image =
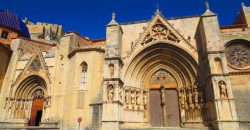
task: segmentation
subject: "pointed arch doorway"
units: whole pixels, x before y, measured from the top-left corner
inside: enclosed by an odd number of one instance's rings
[[[148,82],[149,94],[149,114],[150,122],[151,126],[156,127],[180,127],[180,114],[178,96],[177,88],[177,84],[174,78],[170,73],[163,69],[160,69],[154,73],[150,78]]]
[[[35,94],[32,104],[31,110],[29,124],[27,125],[32,126],[39,126],[39,124],[41,121],[43,112],[44,100],[44,94],[42,90],[37,90],[37,92]]]
[[[28,121],[25,125],[32,126],[39,126],[40,123],[44,114],[43,111],[45,107],[47,100],[47,85],[45,80],[41,77],[37,75],[31,75],[23,80],[14,91],[13,106],[15,106],[13,109],[12,113],[9,115],[14,119],[28,119]]]

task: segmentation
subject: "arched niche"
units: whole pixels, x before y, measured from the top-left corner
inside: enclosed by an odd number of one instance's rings
[[[214,67],[213,65],[215,73],[220,74],[224,73],[223,72],[223,69],[222,62],[220,58],[216,57],[214,60]]]

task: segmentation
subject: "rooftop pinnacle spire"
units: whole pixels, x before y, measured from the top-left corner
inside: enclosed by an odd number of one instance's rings
[[[243,2],[240,4],[243,6],[245,6],[245,3]]]
[[[206,10],[209,10],[209,3],[210,2],[206,1],[205,6],[206,6]]]
[[[201,16],[212,16],[217,15],[211,11],[209,6],[209,2],[207,1],[206,0],[205,5],[206,10],[205,13]]]
[[[157,14],[161,14],[161,10],[160,12],[158,1],[156,5],[156,9],[155,16]]]
[[[114,11],[112,14],[112,19],[108,25],[108,26],[113,25],[118,25],[118,24],[115,19],[116,17],[116,13]]]
[[[113,12],[112,15],[112,20],[115,20],[116,16],[115,12]]]

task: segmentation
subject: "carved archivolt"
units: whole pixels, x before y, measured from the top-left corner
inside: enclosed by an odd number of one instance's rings
[[[151,28],[150,33],[148,33],[141,44],[143,45],[156,40],[169,40],[175,42],[180,42],[180,40],[165,26],[159,21],[153,26],[152,25],[152,30]]]

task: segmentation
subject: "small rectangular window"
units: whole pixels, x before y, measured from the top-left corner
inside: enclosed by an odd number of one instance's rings
[[[1,38],[7,39],[9,34],[10,33],[6,31],[2,31]]]

